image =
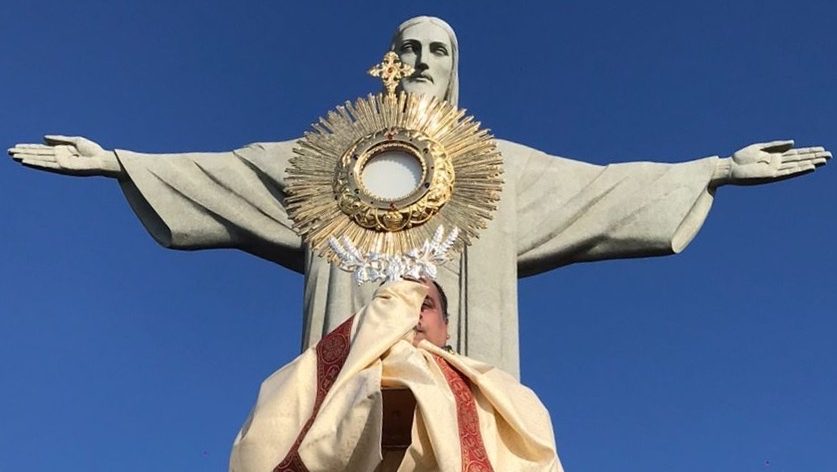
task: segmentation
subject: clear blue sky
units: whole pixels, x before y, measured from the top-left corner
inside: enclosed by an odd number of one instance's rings
[[[793,137],[800,144],[837,148],[837,41],[834,34],[837,6],[828,1],[552,2],[421,2],[421,8],[398,2],[144,2],[19,0],[0,4],[0,140],[4,146],[37,141],[46,133],[81,134],[110,147],[150,152],[231,149],[250,142],[296,138],[327,109],[378,88],[363,72],[381,56],[397,23],[418,13],[442,16],[456,28],[461,44],[461,103],[498,136],[555,154],[597,163],[637,160],[679,161],[731,152],[752,142]],[[768,186],[720,189],[708,220],[691,246],[679,256],[577,265],[520,282],[520,307],[523,380],[539,394],[551,412],[562,459],[568,471],[835,471],[837,436],[837,299],[832,280],[837,261],[831,238],[836,233],[837,170],[830,165],[809,176]],[[68,178],[25,169],[8,160],[0,168],[0,471],[225,471],[231,441],[255,400],[259,382],[299,352],[301,277],[266,262],[235,251],[176,252],[159,248],[136,220],[115,183],[103,178]]]

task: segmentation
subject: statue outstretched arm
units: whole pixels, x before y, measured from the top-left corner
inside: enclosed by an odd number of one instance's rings
[[[503,152],[509,173],[514,175],[517,236],[518,276],[528,276],[573,263],[598,260],[665,255],[680,252],[687,246],[702,225],[714,199],[710,183],[718,166],[719,158],[715,156],[674,164],[647,162],[630,162],[601,166],[549,155],[537,150],[516,145]]]
[[[516,195],[518,212],[518,267],[521,275],[530,275],[571,263],[605,259],[665,255],[682,251],[700,229],[713,201],[715,188],[723,184],[752,185],[782,180],[811,172],[831,159],[831,153],[820,147],[793,148],[793,141],[775,141],[747,146],[727,158],[712,157],[674,164],[635,162],[598,166],[553,156],[517,144],[504,153],[509,163],[512,154],[517,154],[524,159],[514,163],[519,169]]]
[[[714,187],[727,184],[740,185],[753,185],[773,182],[806,174],[827,163],[833,155],[822,147],[815,147],[793,148],[794,140],[779,140],[770,142],[753,144],[736,151],[731,157],[720,159],[710,185]]]
[[[47,135],[44,140],[45,144],[19,144],[7,150],[12,159],[28,167],[66,175],[85,176],[104,176],[117,179],[130,205],[154,239],[165,247],[180,249],[237,248],[300,272],[304,269],[304,249],[284,209],[284,172],[292,152],[293,142],[257,143],[229,152],[157,154],[145,154],[122,150],[107,151],[91,140],[81,137]]]
[[[285,190],[285,170],[292,155],[293,141],[252,144],[233,151],[193,153],[147,154],[117,149],[115,153],[126,175],[118,181],[129,203],[152,236],[163,246],[178,249],[237,248],[300,272],[304,271],[304,248],[284,208]]]
[[[115,153],[104,149],[96,143],[84,137],[55,135],[45,135],[43,144],[18,144],[7,150],[12,159],[28,167],[66,175],[81,176],[103,176],[115,178],[125,177],[124,171]]]

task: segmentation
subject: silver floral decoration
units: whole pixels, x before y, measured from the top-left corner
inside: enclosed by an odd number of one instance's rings
[[[444,227],[440,225],[435,232],[433,238],[424,242],[420,247],[411,249],[407,253],[390,255],[375,251],[370,251],[365,254],[360,253],[349,238],[344,236],[339,240],[333,237],[329,238],[328,243],[338,259],[338,268],[352,273],[354,281],[359,285],[367,282],[392,281],[404,278],[418,279],[425,278],[435,279],[437,274],[437,265],[442,264],[448,260],[448,253],[459,235],[459,229],[454,227],[445,238]]]

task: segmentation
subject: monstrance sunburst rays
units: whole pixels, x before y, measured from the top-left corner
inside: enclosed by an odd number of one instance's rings
[[[461,236],[454,249],[459,250],[470,242],[488,222],[499,201],[502,183],[502,160],[492,135],[464,111],[434,97],[410,95],[402,92],[397,96],[378,94],[346,103],[327,114],[299,141],[288,172],[287,208],[298,232],[317,252],[333,261],[336,257],[327,242],[330,237],[347,236],[361,252],[375,251],[387,254],[406,253],[430,239],[439,225],[460,229]],[[395,143],[397,149],[410,152],[422,161],[422,184],[406,197],[396,201],[379,197],[368,191],[360,177],[364,165],[384,143]]]

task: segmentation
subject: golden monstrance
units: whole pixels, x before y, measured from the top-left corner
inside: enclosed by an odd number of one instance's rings
[[[464,111],[444,100],[395,91],[397,82],[413,73],[413,68],[399,61],[397,54],[391,51],[368,73],[382,79],[387,91],[338,106],[321,119],[298,141],[288,169],[287,208],[295,229],[314,250],[342,269],[352,272],[358,283],[403,277],[436,277],[436,265],[446,261],[451,251],[459,251],[485,228],[497,206],[502,188],[502,159],[492,135]]]

